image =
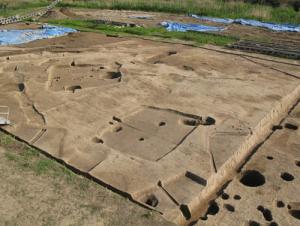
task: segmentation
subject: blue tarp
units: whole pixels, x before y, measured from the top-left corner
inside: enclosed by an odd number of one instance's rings
[[[225,29],[222,27],[207,26],[198,24],[186,24],[174,22],[169,21],[167,22],[162,22],[161,25],[167,29],[169,31],[174,31],[183,32],[190,31],[205,32],[222,31]]]
[[[128,17],[128,18],[135,19],[151,19],[155,16],[151,15],[131,15],[129,16]]]
[[[234,20],[233,19],[221,18],[210,17],[200,16],[193,14],[189,15],[194,18],[206,21],[209,21],[219,23],[229,24],[234,23]]]
[[[300,25],[283,24],[279,24],[262,22],[255,20],[237,19],[236,18],[235,23],[240,23],[238,24],[253,26],[266,28],[274,31],[291,32],[300,32]]]
[[[211,17],[199,16],[194,14],[190,14],[191,17],[203,20],[215,22],[220,23],[229,24],[234,23],[251,26],[266,28],[274,31],[291,32],[300,32],[300,25],[284,24],[269,23],[265,22],[261,22],[256,20],[242,19],[235,19],[219,18]]]
[[[77,32],[75,29],[62,27],[47,25],[43,25],[42,28],[38,29],[16,30],[0,30],[0,45],[10,45],[27,43],[33,41],[41,39],[45,39],[49,38],[62,36],[71,33]]]

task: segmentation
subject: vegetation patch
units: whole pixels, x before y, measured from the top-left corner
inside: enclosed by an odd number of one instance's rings
[[[65,19],[63,20],[48,20],[47,22],[51,24],[70,27],[82,31],[92,32],[96,32],[103,33],[109,35],[116,35],[120,34],[132,36],[156,37],[163,39],[174,39],[188,41],[192,41],[198,44],[213,44],[223,46],[231,43],[237,41],[238,38],[229,36],[225,36],[216,34],[209,33],[189,32],[170,32],[163,28],[156,27],[152,28],[136,27],[121,27],[103,24],[99,23],[94,20],[73,20]]]
[[[239,1],[225,0],[154,0],[107,0],[103,1],[97,0],[62,0],[58,5],[58,7],[71,7],[97,9],[131,10],[137,10],[186,14],[192,13],[207,16],[237,19],[235,18],[257,19],[263,21],[270,22],[287,23],[300,24],[300,14],[299,10],[300,4],[298,0],[290,0],[287,5],[287,1],[273,0],[274,1],[250,0]],[[0,16],[7,16],[20,14],[34,10],[49,5],[50,0],[3,0],[0,4]]]
[[[1,0],[0,3],[0,16],[6,17],[7,16],[17,15],[30,12],[34,10],[37,10],[43,7],[45,7],[49,5],[49,1],[45,0]]]
[[[0,131],[0,177],[1,183],[0,190],[0,194],[5,200],[0,207],[0,225],[43,225],[47,226],[66,225],[98,225],[99,221],[103,225],[162,225],[167,226],[172,224],[165,221],[157,214],[153,214],[148,210],[141,208],[133,203],[101,186],[87,178],[77,175],[67,168],[54,160],[45,156],[35,149],[17,140],[13,137]]]
[[[48,158],[43,155],[41,155],[39,151],[23,143],[19,142],[12,136],[0,132],[0,146],[4,147],[8,151],[4,153],[8,160],[14,162],[17,168],[23,171],[25,170],[32,171],[37,175],[42,175],[60,177],[64,178],[67,181],[72,182],[74,178],[75,174],[69,169],[53,160]]]
[[[207,16],[231,18],[235,19],[237,18],[256,19],[270,22],[293,23],[300,24],[300,13],[296,11],[294,5],[289,6],[284,4],[280,7],[273,7],[269,5],[263,5],[264,2],[260,1],[253,2],[254,4],[248,2],[240,1],[216,0],[184,0],[186,1],[178,0],[108,0],[104,1],[86,0],[63,0],[58,6],[65,7],[94,8],[103,9],[130,10],[137,10],[161,12],[178,13],[186,14],[191,13]]]

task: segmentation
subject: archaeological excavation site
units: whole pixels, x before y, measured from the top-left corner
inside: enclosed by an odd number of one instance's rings
[[[234,23],[225,25],[184,15],[156,12],[124,11],[70,8],[59,8],[60,1],[54,1],[50,6],[28,16],[39,19],[32,20],[19,16],[0,19],[0,131],[35,149],[44,156],[66,167],[76,174],[87,178],[125,198],[138,207],[157,214],[166,221],[176,225],[223,226],[295,226],[300,225],[300,102],[300,31],[273,31],[267,28]],[[230,39],[231,43],[220,45],[209,42],[199,45],[190,39],[184,40],[178,37],[183,34],[202,35],[197,31],[167,31],[165,27],[156,28],[159,22],[173,20],[183,24],[198,23],[213,27],[228,26],[222,30],[202,33],[208,37]],[[125,31],[120,33],[94,32],[90,26],[88,30],[66,25],[67,21],[97,21],[96,26]],[[176,39],[162,37],[158,34],[153,36],[139,35],[139,29],[156,29],[160,32],[179,35]],[[43,36],[31,39],[30,34]],[[49,38],[42,35],[51,36],[54,31],[58,33]]]

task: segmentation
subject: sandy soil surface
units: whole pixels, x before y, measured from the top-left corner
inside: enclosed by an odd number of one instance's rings
[[[3,25],[0,27],[1,31],[2,29],[7,30],[14,29],[18,29],[22,30],[27,29],[37,29],[41,27],[42,25],[43,24],[29,23],[14,23],[16,24]]]
[[[174,225],[167,222],[157,214],[141,207],[97,184],[90,180],[72,173],[53,160],[50,160],[37,152],[28,152],[28,147],[17,141],[7,137],[1,131],[0,136],[0,178],[1,182],[0,187],[0,225],[11,226],[15,225],[26,226],[34,225],[37,226],[102,226],[137,225],[141,226],[146,225],[150,226],[155,225]]]
[[[270,138],[263,145],[228,186],[212,206],[210,213],[200,221],[197,225],[221,225],[243,225],[247,226],[256,225],[290,225],[295,226],[300,224],[300,192],[299,188],[300,184],[300,154],[299,150],[300,144],[300,131],[298,127],[300,124],[300,104],[298,104]]]
[[[207,203],[200,201],[215,189],[223,187],[224,183],[222,176],[228,172],[232,173],[245,159],[249,151],[271,133],[272,124],[279,123],[300,96],[299,85],[299,61],[286,60],[282,63],[269,57],[264,59],[240,56],[216,47],[195,48],[177,44],[171,44],[135,39],[107,37],[99,34],[85,33],[76,33],[65,37],[38,41],[21,46],[0,48],[0,103],[9,107],[12,124],[2,128],[54,157],[110,186],[143,205],[162,213],[165,218],[181,224],[183,220],[190,220],[189,214],[194,215],[199,205],[204,208]]]
[[[226,27],[226,31],[219,33],[221,34],[234,36],[238,37],[242,39],[257,39],[267,41],[300,44],[300,35],[297,33],[287,32],[275,32],[265,29],[248,26],[244,26],[235,24],[228,25],[198,20],[185,15],[172,14],[168,13],[149,12],[135,11],[128,11],[124,10],[120,11],[114,10],[81,9],[69,9],[66,8],[54,10],[47,14],[44,18],[49,19],[64,19],[68,18],[79,19],[94,19],[121,22],[131,24],[135,24],[139,26],[149,27],[153,27],[160,26],[159,24],[164,21],[172,21],[184,23],[189,23],[202,24],[216,26],[221,26]],[[146,16],[146,19],[135,18],[133,17]]]

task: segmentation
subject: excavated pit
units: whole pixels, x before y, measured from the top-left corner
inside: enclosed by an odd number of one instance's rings
[[[262,168],[250,167],[242,171],[236,184],[241,190],[223,193],[221,199],[227,203],[212,202],[216,193],[221,190],[251,154],[254,147],[265,140],[270,135],[280,133],[299,133],[297,118],[281,123],[300,96],[299,80],[280,71],[296,71],[300,67],[283,62],[270,61],[266,58],[263,65],[239,56],[207,49],[194,48],[177,44],[169,44],[143,40],[108,37],[99,34],[79,33],[64,37],[39,41],[16,47],[0,47],[0,105],[9,107],[11,125],[1,126],[1,128],[82,172],[88,174],[141,204],[159,212],[167,219],[182,225],[198,219],[208,224],[217,219],[224,210],[231,214],[238,214],[241,207],[232,201],[242,203],[248,194],[243,189],[257,190],[269,186],[270,177]],[[298,183],[299,176],[289,168],[274,173],[274,177],[288,184]],[[277,218],[274,212],[270,218],[268,205],[258,204],[265,208],[256,212],[269,221]],[[268,153],[258,161],[276,162],[279,158],[276,154]],[[288,212],[288,216],[297,220],[300,211],[295,207]],[[298,170],[300,156],[296,156],[291,165]],[[248,225],[256,225],[257,219],[247,219]],[[291,150],[296,155],[296,147],[292,145]],[[292,174],[295,180],[290,180]]]
[[[245,165],[242,170],[223,191],[230,197],[239,193],[239,199],[227,199],[217,198],[216,203],[225,207],[221,209],[218,215],[206,221],[202,221],[200,225],[244,225],[291,225],[289,226],[299,225],[299,212],[300,206],[299,193],[299,168],[296,163],[299,156],[299,139],[300,133],[296,130],[286,128],[275,131],[260,147],[252,157]],[[297,102],[281,123],[283,126],[290,122],[299,123],[300,102]],[[241,183],[241,179],[245,178],[245,175],[252,176],[251,178],[256,178],[255,183],[262,184],[264,177],[265,183],[260,186],[245,186]],[[228,211],[224,205],[228,204],[234,205],[237,211],[228,215]],[[248,175],[247,172],[253,172]]]

